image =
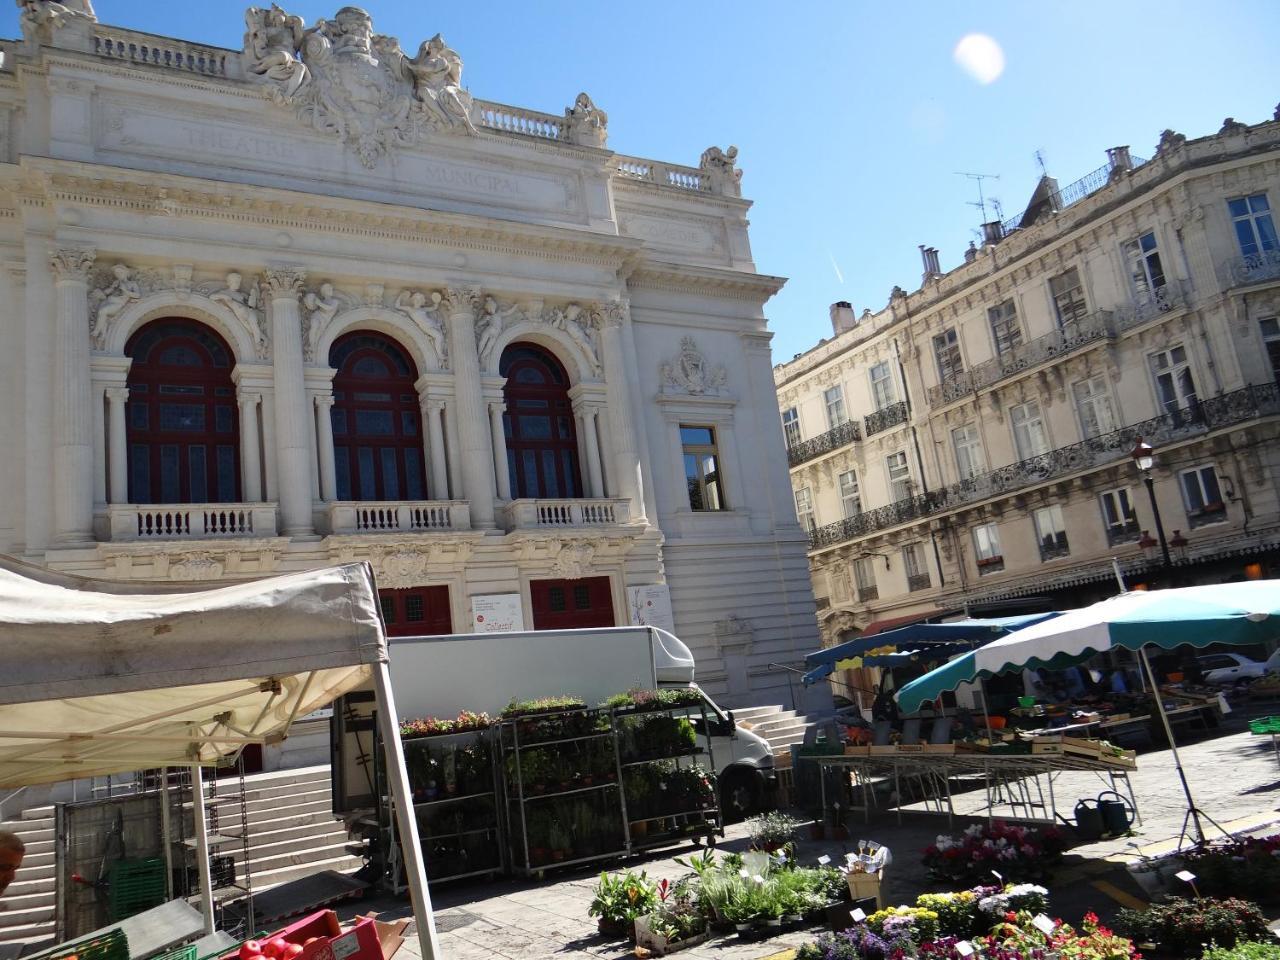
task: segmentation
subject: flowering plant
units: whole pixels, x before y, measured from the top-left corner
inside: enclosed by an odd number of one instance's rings
[[[898,941],[909,940],[916,945],[934,940],[938,934],[939,926],[938,914],[928,909],[917,907],[896,906],[879,910],[872,914],[866,921],[871,930],[888,940]]]
[[[455,720],[432,717],[402,719],[399,725],[402,739],[409,739],[469,732],[487,729],[493,722],[487,713],[479,713],[463,710]]]
[[[941,934],[964,938],[978,931],[976,925],[978,896],[974,891],[962,891],[945,893],[928,893],[920,895],[916,901],[916,906],[936,913],[938,918],[938,928]]]
[[[980,912],[989,916],[1002,916],[1010,912],[1017,913],[1025,911],[1033,916],[1044,912],[1048,909],[1048,890],[1044,887],[1029,883],[1006,885],[1002,891],[999,887],[991,888],[977,888],[974,892],[978,897],[977,905]]]
[[[1183,856],[1186,865],[1197,877],[1197,889],[1204,894],[1222,896],[1242,894],[1280,896],[1280,833],[1272,836],[1233,838],[1211,843],[1187,852]]]
[[[1172,898],[1143,910],[1121,910],[1116,917],[1116,927],[1139,943],[1154,942],[1167,951],[1190,956],[1211,943],[1224,947],[1234,946],[1237,942],[1266,939],[1269,935],[1266,919],[1256,903],[1232,898],[1218,900],[1203,898],[1190,899]]]
[[[805,944],[797,951],[796,960],[900,960],[914,955],[915,946],[909,938],[890,940],[876,933],[865,924],[859,924],[838,933],[820,935],[815,942]]]
[[[952,882],[971,883],[987,879],[995,872],[1010,880],[1031,880],[1043,878],[1060,857],[1065,845],[1063,832],[1053,827],[1040,830],[996,821],[991,824],[974,824],[957,836],[941,835],[924,852],[923,861],[934,877]]]

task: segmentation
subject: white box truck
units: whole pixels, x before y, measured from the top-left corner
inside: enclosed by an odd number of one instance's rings
[[[496,716],[511,701],[560,695],[577,696],[591,707],[615,694],[636,688],[679,687],[696,688],[693,657],[687,646],[674,635],[652,626],[393,638],[389,641],[392,688],[401,717],[455,717],[462,709]],[[771,795],[776,782],[773,754],[767,740],[741,727],[705,694],[713,757],[717,770],[723,815],[729,821],[758,809]],[[368,735],[361,739],[360,724],[344,723],[343,718],[368,712],[372,705],[354,702],[335,705],[332,740],[334,812],[348,815],[373,806]]]

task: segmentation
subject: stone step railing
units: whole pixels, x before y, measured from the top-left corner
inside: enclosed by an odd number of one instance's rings
[[[1271,382],[1242,388],[1198,403],[1192,407],[1171,412],[986,472],[933,491],[905,498],[819,528],[810,535],[810,549],[820,549],[853,540],[890,527],[948,512],[974,503],[1126,459],[1139,436],[1155,447],[1183,441],[1209,432],[1267,416],[1280,416],[1280,383]]]
[[[269,537],[276,535],[276,505],[272,503],[233,503],[207,504],[168,504],[111,505],[108,510],[111,541],[142,540],[188,540],[212,538]]]
[[[709,181],[700,169],[672,164],[641,158],[618,155],[614,160],[615,168],[619,176],[625,179],[635,180],[693,191],[710,192],[711,188]]]
[[[372,502],[334,501],[328,507],[330,533],[339,535],[349,534],[421,532],[465,530],[470,528],[469,504],[464,501],[388,501]]]
[[[564,117],[493,102],[476,100],[474,104],[473,121],[477,127],[549,140],[563,141],[568,139]]]
[[[624,499],[585,498],[581,499],[520,499],[509,502],[504,509],[507,530],[556,527],[563,528],[623,525],[629,522],[629,501]]]
[[[813,438],[796,444],[788,448],[788,460],[790,466],[796,466],[857,441],[861,440],[861,431],[856,420],[848,420]]]
[[[95,25],[93,33],[94,53],[104,58],[135,64],[143,64],[210,77],[228,77],[238,71],[239,53],[227,49],[191,43],[134,31],[100,25]]]

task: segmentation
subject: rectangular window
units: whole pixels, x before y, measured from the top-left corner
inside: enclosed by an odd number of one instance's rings
[[[392,448],[379,448],[383,493],[385,500],[400,500],[399,478],[397,466],[396,450]]]
[[[708,426],[696,426],[680,425],[680,432],[690,508],[696,511],[718,511],[729,509],[724,495],[723,484],[715,433],[715,428]]]
[[[1130,488],[1118,488],[1100,493],[1099,500],[1110,546],[1135,541],[1140,537],[1137,518],[1132,506]]]
[[[237,489],[236,449],[235,445],[219,445],[216,449],[217,492],[216,502],[235,502],[238,496]]]
[[[1189,522],[1192,528],[1226,520],[1226,507],[1222,499],[1214,465],[1207,465],[1180,473],[1180,484]]]
[[[1061,507],[1057,505],[1038,509],[1032,514],[1042,562],[1067,556],[1069,552],[1068,539]]]
[[[952,430],[953,444],[959,475],[962,480],[969,479],[985,471],[985,460],[978,428],[976,424],[969,424]]]
[[[986,574],[1003,569],[1004,563],[997,526],[994,522],[973,528],[973,537],[977,566],[980,574]]]
[[[220,405],[215,408],[215,430],[219,433],[230,433],[234,432],[235,417],[235,407]]]
[[[907,499],[912,495],[912,484],[906,451],[899,451],[888,456],[885,461],[891,502]]]
[[[997,356],[1002,357],[1022,343],[1022,333],[1018,320],[1015,302],[1011,299],[988,309],[988,317]]]
[[[862,506],[860,496],[860,490],[855,470],[839,473],[838,482],[843,514],[846,519],[862,513]]]
[[[369,410],[357,410],[355,412],[355,428],[358,435],[363,437],[386,436],[395,436],[394,415],[391,411]]]
[[[783,412],[782,419],[785,441],[788,448],[793,448],[801,442],[801,432],[797,408],[792,407]]]
[[[147,503],[151,500],[150,479],[150,447],[145,444],[134,444],[129,447],[129,498],[131,503]]]
[[[1148,232],[1122,245],[1123,252],[1135,293],[1141,299],[1148,299],[1166,283],[1154,232]]]
[[[1029,402],[1012,407],[1010,413],[1016,449],[1019,459],[1024,460],[1047,453],[1050,449],[1049,440],[1038,400]]]
[[[931,585],[929,572],[925,563],[923,545],[917,542],[905,545],[902,549],[902,556],[907,579],[908,590],[912,592],[929,588]]]
[[[1266,352],[1274,379],[1280,384],[1280,320],[1274,317],[1261,319],[1260,324]]]
[[[933,344],[939,377],[939,382],[943,384],[963,373],[964,369],[958,341],[957,332],[953,327],[933,337]]]
[[[854,572],[858,595],[858,599],[863,602],[878,599],[878,590],[876,581],[875,566],[876,557],[861,557],[854,561]]]
[[[144,402],[135,402],[128,404],[130,427],[137,430],[149,430],[149,406]],[[130,388],[132,392],[136,392],[136,386]]]
[[[1078,269],[1073,267],[1056,276],[1049,279],[1050,293],[1053,300],[1057,320],[1060,327],[1064,327],[1071,323],[1084,318],[1087,312],[1087,306]]]
[[[161,445],[160,450],[160,457],[161,503],[172,504],[182,502],[180,494],[181,487],[180,476],[180,448],[176,445]]]
[[[1084,439],[1094,437],[1113,432],[1118,427],[1105,379],[1100,376],[1079,381],[1073,384],[1073,393]]]
[[[203,404],[161,403],[160,408],[160,431],[202,432],[206,430],[205,408]]]
[[[876,410],[882,410],[897,402],[896,391],[889,362],[883,361],[876,364],[870,368],[869,375],[873,402]]]
[[[1149,360],[1155,383],[1159,403],[1165,412],[1172,414],[1194,408],[1197,402],[1197,395],[1185,348],[1179,345],[1169,349],[1150,354]]]
[[[209,502],[207,487],[206,447],[201,444],[194,444],[187,447],[189,475],[190,501],[196,503]]]
[[[816,528],[816,521],[813,508],[811,489],[806,487],[795,491],[794,495],[798,520],[803,528],[811,534]]]
[[[1228,206],[1242,256],[1252,257],[1278,248],[1276,231],[1266,194],[1256,194],[1250,196],[1229,200]]]
[[[842,388],[839,384],[824,391],[824,399],[829,427],[833,428],[843,423],[847,420],[845,409]]]

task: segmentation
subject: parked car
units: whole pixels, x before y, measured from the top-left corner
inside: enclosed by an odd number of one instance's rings
[[[1220,653],[1197,657],[1197,662],[1204,675],[1205,682],[1211,684],[1226,684],[1263,677],[1268,667],[1263,663],[1255,661],[1236,653]]]

